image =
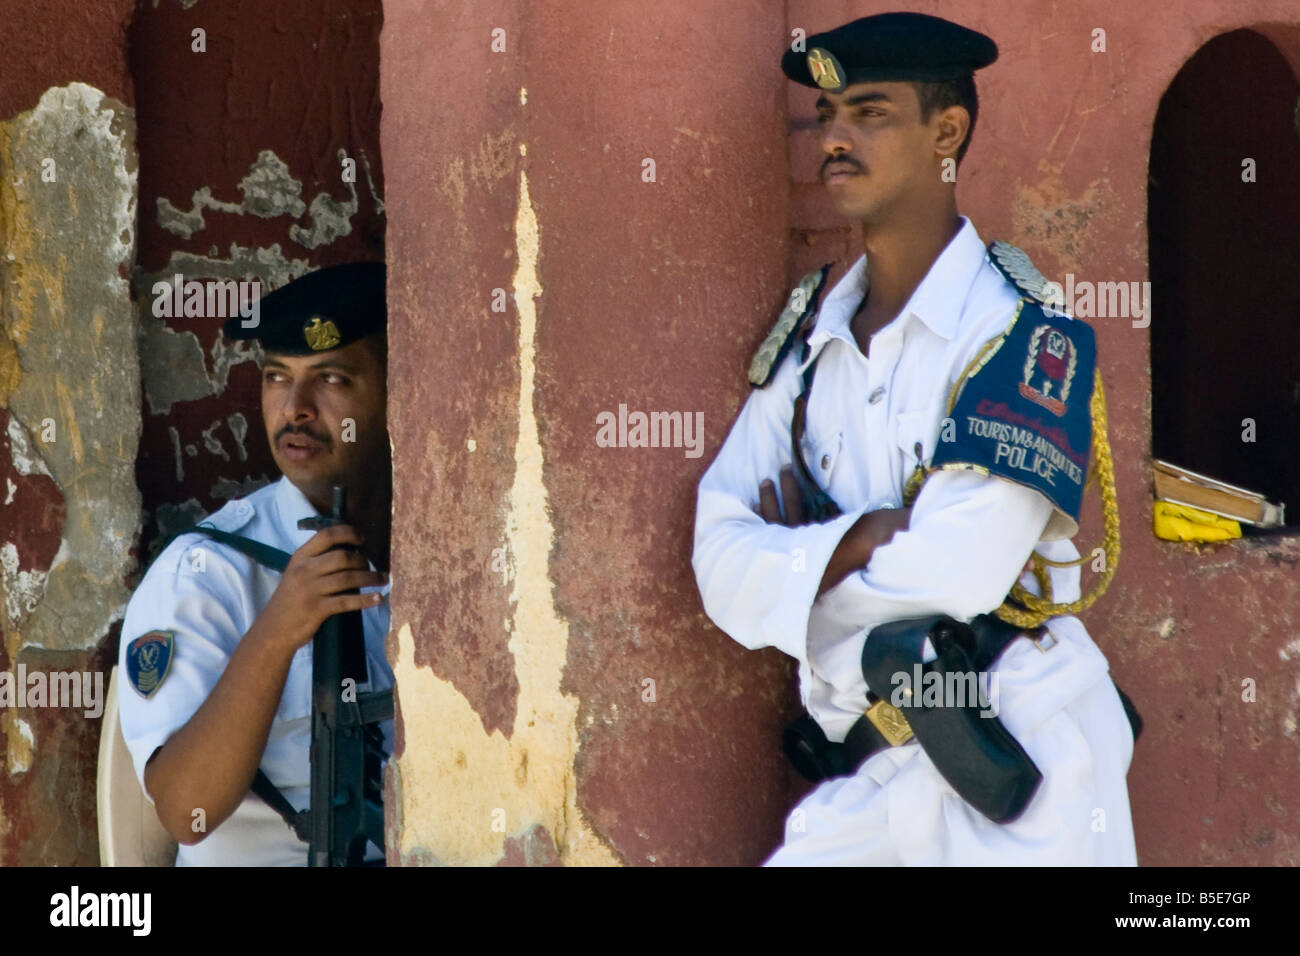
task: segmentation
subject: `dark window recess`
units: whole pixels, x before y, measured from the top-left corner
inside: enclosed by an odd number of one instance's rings
[[[1258,493],[1287,506],[1287,525],[1300,525],[1300,87],[1296,73],[1271,39],[1251,30],[1239,30],[1211,39],[1184,65],[1161,100],[1154,126],[1150,160],[1148,224],[1152,302],[1151,338],[1153,449],[1155,457]],[[1243,182],[1243,161],[1255,160],[1255,182]],[[1243,441],[1247,419],[1254,422],[1254,441]]]

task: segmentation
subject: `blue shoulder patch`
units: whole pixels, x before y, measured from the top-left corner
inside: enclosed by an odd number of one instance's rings
[[[1096,357],[1095,335],[1090,326],[1024,298],[1009,327],[963,384],[950,415],[956,427],[952,441],[940,441],[931,463],[933,468],[973,470],[1007,479],[1040,492],[1074,522],[1078,521],[1091,446],[1091,405]]]
[[[172,631],[154,630],[134,639],[127,648],[126,659],[127,676],[133,688],[146,699],[152,696],[167,676],[174,651],[174,635]]]

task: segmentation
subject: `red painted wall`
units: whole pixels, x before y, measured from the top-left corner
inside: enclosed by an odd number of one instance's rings
[[[383,258],[384,217],[364,172],[367,157],[376,195],[383,197],[383,172],[379,154],[378,35],[383,21],[379,0],[291,0],[270,4],[236,0],[220,3],[143,5],[129,30],[129,53],[137,100],[140,230],[134,291],[144,313],[152,307],[151,281],[181,273],[186,280],[268,277],[251,259],[288,260],[294,276],[318,266]],[[252,360],[237,360],[223,382],[214,353],[223,316],[163,318],[168,329],[196,337],[203,352],[202,364],[173,373],[177,378],[212,376],[214,393],[156,409],[146,396],[137,474],[146,513],[141,553],[163,533],[186,523],[179,514],[160,529],[159,507],[196,501],[194,519],[278,476],[260,418],[260,373]],[[311,224],[311,210],[267,216],[202,208],[205,225],[187,237],[166,229],[159,219],[159,199],[190,211],[194,192],[207,186],[216,201],[239,204],[245,197],[239,186],[264,150],[272,151],[301,185],[299,199],[307,207],[322,193],[341,203],[351,198],[341,178],[340,148],[357,161],[357,209],[350,222],[351,232],[312,248],[295,239],[290,227]],[[242,413],[249,429],[242,443],[229,419],[232,413]],[[205,52],[195,52],[193,30],[204,30]],[[145,391],[164,392],[145,375]],[[231,246],[252,250],[247,256],[236,255]],[[188,387],[177,380],[166,391]]]
[[[498,3],[465,12],[458,4],[390,5],[384,42],[385,151],[393,178],[394,380],[410,397],[395,435],[398,497],[396,620],[412,621],[418,660],[466,694],[490,729],[509,729],[515,684],[500,625],[510,608],[488,569],[513,468],[516,315],[490,312],[491,289],[510,285],[517,172],[527,170],[542,230],[537,403],[556,543],[549,571],[571,634],[566,684],[583,697],[583,713],[603,718],[582,732],[579,801],[603,837],[628,862],[757,862],[773,847],[796,788],[776,755],[777,730],[794,703],[783,660],[741,652],[703,619],[688,566],[694,484],[744,400],[744,365],[799,274],[833,257],[845,268],[861,247],[852,227],[836,218],[817,185],[811,92],[784,81],[777,60],[794,27],[812,33],[892,6],[869,2],[659,4]],[[1289,650],[1291,609],[1300,604],[1294,539],[1199,548],[1156,541],[1151,530],[1149,330],[1108,317],[1096,320],[1120,487],[1124,553],[1115,585],[1085,620],[1148,722],[1129,780],[1141,863],[1292,863],[1300,859],[1295,722],[1299,652]],[[913,4],[992,34],[1003,57],[979,76],[982,116],[959,182],[959,201],[987,241],[1002,237],[1023,247],[1051,279],[1147,280],[1146,181],[1152,123],[1160,98],[1185,61],[1218,32],[1296,19],[1286,2],[1184,2],[1154,29],[1149,10],[1125,4]],[[706,456],[692,463],[662,452],[595,448],[594,416],[625,401],[630,408],[704,410]],[[653,708],[637,703],[635,680],[655,674],[674,694]],[[491,54],[489,32],[501,25],[513,39],[509,54]],[[659,182],[639,182],[641,158],[657,158]],[[1100,540],[1095,502],[1081,540]],[[1241,680],[1256,679],[1258,699],[1242,701]],[[432,514],[444,520],[434,541],[423,523]],[[1106,52],[1092,52],[1095,29],[1106,31]],[[442,57],[419,56],[436,41]]]
[[[507,589],[491,568],[493,550],[504,544],[506,500],[514,476],[519,380],[518,313],[490,311],[494,288],[511,289],[520,171],[526,172],[541,232],[535,399],[555,541],[549,566],[555,607],[570,629],[563,688],[580,696],[578,799],[588,819],[618,856],[633,864],[757,863],[777,840],[791,785],[777,745],[781,720],[793,710],[789,667],[776,653],[748,654],[708,624],[696,596],[689,561],[695,485],[744,394],[744,361],[786,291],[786,175],[781,110],[784,80],[767,68],[785,25],[779,5],[719,4],[690,16],[682,4],[564,3],[499,3],[388,4],[383,42],[384,150],[390,185],[390,314],[393,440],[395,449],[394,628],[411,621],[417,662],[453,683],[480,714],[485,730],[511,732],[518,682],[502,622],[511,615]],[[600,448],[595,441],[597,415],[622,403],[639,410],[704,412],[706,457],[688,460],[681,449]],[[491,30],[505,29],[506,52],[491,52]],[[645,678],[656,680],[656,702],[641,700]],[[656,182],[642,181],[644,159],[655,160]]]
[[[23,711],[36,743],[31,767],[22,773],[0,772],[0,865],[92,864],[98,860],[93,782],[100,721],[84,719],[75,711],[48,708]],[[132,92],[123,45],[124,30],[133,10],[131,0],[86,4],[77,0],[56,0],[38,5],[5,1],[0,7],[0,122],[34,108],[45,90],[77,81],[91,84],[122,103],[132,104]],[[0,510],[0,541],[17,544],[20,571],[43,573],[50,569],[66,517],[64,491],[44,475],[19,475],[13,465],[8,434],[0,439],[0,469],[13,483],[12,500]],[[22,661],[31,671],[102,671],[115,649],[116,633],[109,635],[112,650],[66,652],[24,651]],[[15,669],[4,641],[0,641],[0,672]],[[0,721],[0,755],[8,752],[10,742]],[[0,428],[8,429],[9,411],[0,407]],[[10,227],[0,221],[0,235]]]
[[[830,257],[848,263],[857,248],[852,228],[836,219],[814,182],[811,92],[785,82],[776,63],[795,26],[814,32],[891,6],[874,2],[591,4],[390,2],[383,8],[383,143],[389,179],[393,426],[397,478],[394,621],[411,621],[418,662],[457,685],[491,731],[510,729],[518,683],[501,624],[511,608],[491,564],[513,471],[518,386],[517,314],[491,312],[493,289],[511,287],[518,174],[526,170],[542,231],[536,399],[555,542],[548,571],[570,634],[565,686],[582,699],[578,792],[585,815],[618,856],[632,863],[756,863],[772,849],[798,788],[777,752],[777,732],[795,707],[789,667],[775,652],[744,653],[704,619],[688,566],[694,486],[744,398],[744,365],[798,274]],[[1085,620],[1148,722],[1129,780],[1141,863],[1251,864],[1300,862],[1296,720],[1300,659],[1293,634],[1300,549],[1291,537],[1200,548],[1159,542],[1151,535],[1149,330],[1097,319],[1120,487],[1124,550],[1116,584]],[[131,93],[125,48],[131,5],[4,4],[0,116],[31,108],[44,89],[79,78],[140,109],[140,267],[156,272],[176,249],[201,255],[272,243],[313,265],[379,256],[380,217],[362,179],[353,233],[317,250],[292,249],[283,221],[207,211],[208,228],[188,240],[160,230],[153,213],[160,195],[183,207],[200,186],[231,203],[258,150],[272,148],[302,183],[305,203],[323,191],[342,201],[334,150],[366,151],[382,197],[373,68],[379,3],[144,5],[130,34],[137,94]],[[1185,0],[1155,24],[1146,8],[1102,0],[1070,5],[917,2],[913,6],[991,33],[1003,57],[980,75],[981,115],[958,195],[986,240],[1001,236],[1024,247],[1048,276],[1124,282],[1147,279],[1146,189],[1151,130],[1159,100],[1183,64],[1216,34],[1251,26],[1270,38],[1296,75],[1295,6],[1285,0]],[[0,850],[4,862],[92,862],[94,725],[38,727],[60,772],[41,786],[0,779],[0,802],[11,829]],[[211,478],[271,477],[251,427],[248,462],[207,452],[200,431],[235,407],[256,411],[245,363],[220,394],[155,417],[146,406],[140,477],[148,508],[192,498],[214,508]],[[705,456],[687,460],[679,450],[597,448],[595,415],[623,403],[634,409],[704,411]],[[169,426],[196,449],[191,478],[173,482]],[[194,61],[188,32],[196,22],[208,29],[208,60]],[[508,30],[508,53],[491,53],[490,30]],[[194,326],[206,353],[215,339],[216,322]],[[641,701],[643,678],[657,680],[657,702]],[[641,181],[643,159],[655,158],[657,182]],[[1096,28],[1106,30],[1107,53],[1089,49]],[[1244,678],[1257,681],[1257,699],[1241,700]]]
[[[134,0],[111,0],[89,4],[75,0],[57,0],[36,4],[5,0],[0,5],[0,62],[6,66],[0,76],[0,117],[8,118],[34,107],[45,89],[77,81],[86,83],[127,104],[132,105],[131,85],[127,69],[124,47],[125,32],[133,14]]]

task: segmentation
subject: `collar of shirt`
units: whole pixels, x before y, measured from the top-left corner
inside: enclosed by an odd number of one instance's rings
[[[959,230],[934,263],[897,316],[877,334],[888,333],[915,317],[943,339],[951,339],[956,333],[961,317],[961,307],[986,257],[984,245],[971,221],[963,216]],[[801,366],[801,372],[813,360],[828,341],[835,337],[858,349],[850,324],[868,290],[870,282],[867,257],[864,253],[827,295],[819,310],[815,326],[809,337],[809,357]]]
[[[289,552],[295,552],[314,536],[315,532],[298,528],[297,524],[300,519],[319,515],[319,513],[302,492],[285,476],[279,480],[275,495],[281,534],[284,540],[290,544]],[[387,596],[391,588],[391,579],[380,588],[364,588],[363,591],[376,590]],[[370,566],[373,571],[374,566],[371,561]]]

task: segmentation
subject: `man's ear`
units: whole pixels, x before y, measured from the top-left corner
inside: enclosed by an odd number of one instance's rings
[[[942,158],[955,157],[970,131],[970,116],[965,107],[953,105],[937,113],[931,124],[935,132],[934,148],[937,155]]]

